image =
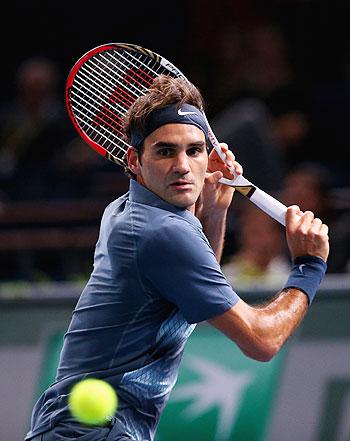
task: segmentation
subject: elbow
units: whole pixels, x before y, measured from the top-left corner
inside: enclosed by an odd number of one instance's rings
[[[279,349],[271,348],[270,348],[259,352],[255,358],[256,361],[264,362],[268,362],[272,360],[275,357],[279,351]]]
[[[279,338],[276,338],[264,343],[264,344],[259,346],[261,347],[259,348],[257,361],[266,362],[268,362],[272,360],[279,352],[283,345],[283,340]]]
[[[260,344],[251,345],[248,350],[241,347],[242,352],[248,357],[260,362],[268,362],[272,360],[276,356],[280,350],[282,345],[275,343],[266,343]]]

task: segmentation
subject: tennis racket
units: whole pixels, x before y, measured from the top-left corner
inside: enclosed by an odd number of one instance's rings
[[[124,167],[126,163],[126,154],[129,144],[125,141],[122,126],[124,116],[135,100],[146,93],[156,77],[162,74],[180,78],[189,81],[181,71],[165,58],[150,50],[133,44],[119,43],[112,43],[99,46],[85,53],[75,64],[69,74],[66,85],[66,103],[69,115],[77,131],[90,147],[109,160]],[[237,177],[231,167],[234,179],[230,180],[225,178],[219,180],[224,184],[232,186],[262,210],[283,225],[285,225],[286,206],[254,185],[241,175]],[[208,126],[209,140],[224,163],[227,157],[222,151],[219,143],[210,126],[204,111],[201,110]]]

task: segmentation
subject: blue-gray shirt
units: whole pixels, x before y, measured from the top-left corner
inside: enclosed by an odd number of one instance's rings
[[[198,219],[187,210],[170,205],[132,179],[129,192],[110,204],[103,214],[98,242],[95,251],[93,271],[73,313],[71,323],[65,336],[55,383],[40,397],[33,411],[31,431],[27,435],[28,439],[53,427],[61,421],[73,421],[67,407],[67,397],[73,384],[85,377],[101,378],[111,383],[118,393],[119,403],[116,419],[123,432],[136,440],[152,440],[163,408],[175,383],[184,346],[196,323],[209,319],[223,313],[236,304],[239,298],[225,278]]]

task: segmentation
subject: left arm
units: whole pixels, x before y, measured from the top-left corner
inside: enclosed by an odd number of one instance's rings
[[[196,215],[202,223],[204,231],[215,253],[218,262],[220,262],[223,250],[226,227],[227,212],[232,201],[235,188],[219,183],[219,181],[223,176],[232,180],[232,175],[228,169],[231,163],[238,175],[242,175],[242,167],[235,161],[235,157],[226,144],[221,144],[222,150],[228,157],[228,165],[224,164],[214,149],[209,156],[208,170],[204,187],[196,206]]]
[[[211,246],[216,256],[218,262],[220,262],[223,253],[224,243],[226,229],[227,209],[220,212],[216,211],[214,216],[209,216],[206,218],[200,220],[203,226],[203,230],[210,243]]]

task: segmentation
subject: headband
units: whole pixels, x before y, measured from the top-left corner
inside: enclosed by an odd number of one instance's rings
[[[178,107],[175,103],[162,108],[154,110],[147,118],[145,124],[143,132],[131,132],[131,145],[136,148],[140,148],[142,144],[147,136],[163,125],[176,123],[183,124],[189,124],[194,125],[204,132],[206,139],[208,138],[208,129],[206,121],[201,111],[195,106],[186,103]]]

